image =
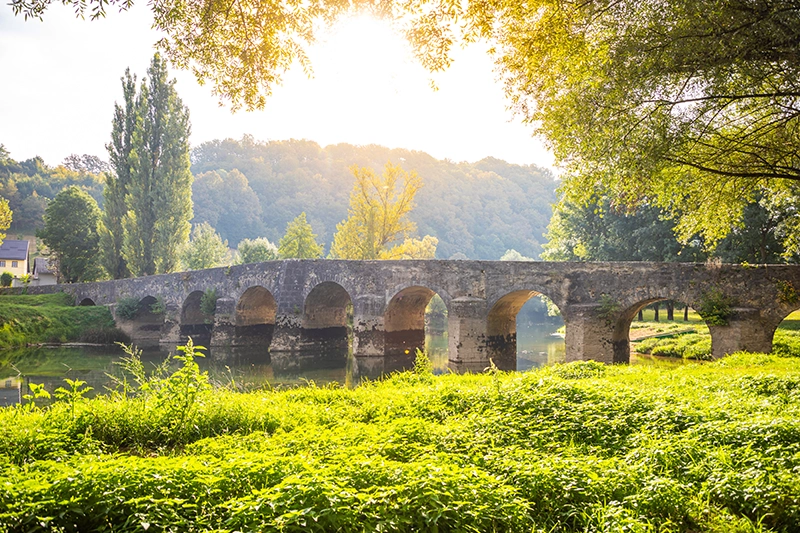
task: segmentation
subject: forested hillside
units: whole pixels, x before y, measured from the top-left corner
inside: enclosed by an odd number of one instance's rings
[[[55,167],[49,167],[39,156],[20,162],[14,160],[4,146],[0,143],[0,197],[5,198],[13,212],[11,231],[29,231],[41,227],[43,223],[42,219],[48,200],[67,187],[74,185],[86,191],[102,206],[104,181],[100,172],[106,169],[105,164],[94,156],[69,156],[63,164]]]
[[[379,146],[334,145],[323,148],[311,141],[282,141],[263,143],[246,136],[241,140],[216,140],[197,146],[192,153],[192,170],[195,176],[193,191],[195,223],[209,221],[233,247],[242,239],[264,236],[277,243],[287,224],[304,210],[319,240],[329,247],[337,223],[346,218],[348,201],[354,179],[349,167],[353,165],[368,166],[380,171],[388,161],[418,173],[425,184],[416,197],[417,206],[411,214],[420,235],[429,234],[438,238],[437,258],[448,258],[459,252],[472,259],[499,259],[507,249],[514,249],[527,256],[538,257],[555,198],[556,183],[550,171],[534,166],[519,166],[488,158],[472,164],[438,160],[425,153]]]

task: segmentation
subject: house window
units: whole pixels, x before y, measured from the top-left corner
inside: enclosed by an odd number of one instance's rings
[[[17,268],[18,266],[18,261],[12,261],[12,268]]]
[[[6,261],[4,260],[0,260],[0,267],[5,267],[6,265]]]

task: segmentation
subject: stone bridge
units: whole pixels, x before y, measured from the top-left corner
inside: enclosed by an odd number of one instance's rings
[[[664,299],[682,302],[697,310],[713,296],[727,298],[730,310],[726,325],[711,325],[712,351],[715,358],[739,350],[771,352],[774,331],[781,321],[800,306],[800,266],[784,265],[755,266],[672,263],[590,263],[408,260],[395,261],[285,260],[113,281],[29,288],[29,292],[67,291],[83,305],[109,305],[114,310],[120,301],[138,302],[138,313],[129,321],[116,314],[118,323],[135,341],[182,342],[190,334],[213,346],[269,346],[271,354],[336,351],[347,347],[350,340],[355,357],[381,357],[398,352],[407,353],[424,344],[424,310],[435,292],[442,298],[448,309],[449,360],[455,370],[483,369],[491,358],[500,368],[513,368],[516,354],[516,315],[527,300],[540,294],[549,297],[561,311],[566,327],[566,359],[624,363],[629,361],[629,325],[642,307]],[[209,315],[200,304],[205,291],[216,291],[216,310]]]

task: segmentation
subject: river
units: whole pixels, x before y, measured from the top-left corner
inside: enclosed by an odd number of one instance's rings
[[[410,368],[414,361],[414,354],[400,357],[359,359],[345,353],[338,358],[322,360],[312,355],[301,357],[278,354],[268,354],[263,348],[253,347],[228,349],[216,347],[197,361],[202,369],[208,372],[213,385],[234,386],[242,390],[270,387],[282,387],[303,385],[309,382],[320,384],[335,382],[351,387],[366,379],[377,379],[392,372]],[[29,348],[0,352],[0,405],[10,405],[19,402],[22,395],[28,392],[28,383],[43,383],[49,392],[65,385],[64,379],[80,379],[93,389],[92,394],[104,391],[113,384],[108,374],[117,375],[121,372],[120,363],[125,354],[119,346],[87,347],[62,347]],[[564,338],[557,335],[558,324],[531,325],[518,328],[517,371],[523,371],[565,361]],[[436,374],[448,372],[447,333],[426,336],[426,349]],[[142,359],[146,367],[153,368],[171,353],[175,353],[174,347],[160,346],[143,349]]]

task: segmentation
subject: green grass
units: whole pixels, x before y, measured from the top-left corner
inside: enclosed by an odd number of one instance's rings
[[[694,325],[694,333],[682,333],[670,336],[645,339],[641,341],[632,343],[632,351],[642,354],[700,360],[707,360],[711,358],[711,338],[707,327],[701,323]],[[800,311],[790,314],[780,325],[776,331],[773,340],[773,352],[780,355],[796,357],[800,357]],[[668,332],[672,329],[680,329],[675,326],[682,323],[678,321],[665,323],[663,331]],[[652,328],[654,323],[642,322],[635,323],[630,327]]]
[[[721,532],[793,532],[800,521],[800,359],[758,354],[737,354],[712,364],[674,366],[606,366],[592,362],[558,365],[531,372],[433,376],[424,371],[409,372],[352,389],[310,386],[288,390],[245,393],[209,389],[206,378],[189,360],[181,370],[113,396],[84,400],[76,392],[44,410],[24,406],[0,409],[0,466],[4,474],[0,489],[0,531],[320,531]]]
[[[100,306],[75,306],[72,296],[62,293],[44,295],[0,295],[0,349],[4,349],[42,343],[60,343],[74,341],[108,343],[118,340],[124,340],[120,332],[116,329],[112,315],[107,308]]]

